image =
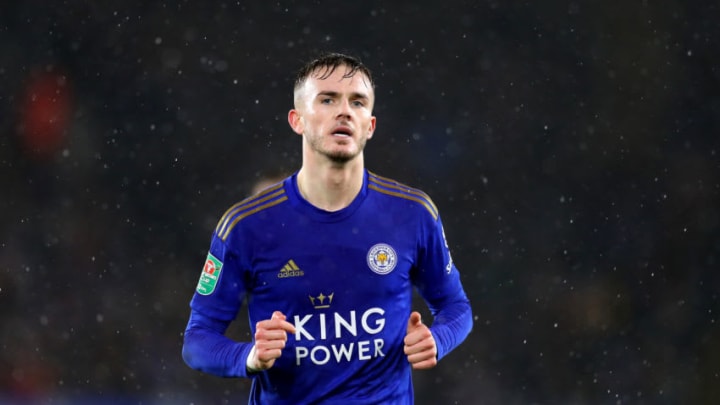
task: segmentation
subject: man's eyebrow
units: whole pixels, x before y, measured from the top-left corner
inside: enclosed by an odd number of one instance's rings
[[[341,93],[334,91],[321,91],[318,93],[318,97],[319,97],[323,96],[337,98],[340,94]],[[365,93],[358,92],[354,92],[350,94],[350,98],[355,99],[361,98],[362,99],[369,99],[369,95]]]
[[[317,96],[319,97],[323,96],[332,97],[336,97],[340,94],[338,92],[332,91],[320,91]]]

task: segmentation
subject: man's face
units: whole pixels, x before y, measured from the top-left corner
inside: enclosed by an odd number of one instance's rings
[[[306,80],[303,86],[295,92],[295,109],[290,111],[289,118],[290,124],[295,132],[302,134],[311,151],[338,163],[346,162],[353,159],[362,153],[367,140],[371,138],[375,128],[376,119],[372,114],[374,99],[374,92],[366,76],[358,72],[351,77],[343,77],[347,70],[347,66],[339,66],[332,74],[322,80],[318,76],[323,76],[324,70],[317,71]]]

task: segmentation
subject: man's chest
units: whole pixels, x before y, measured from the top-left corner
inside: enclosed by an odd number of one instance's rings
[[[283,302],[295,309],[319,309],[331,307],[337,310],[352,310],[358,308],[358,303],[365,303],[369,306],[381,303],[385,304],[394,297],[400,298],[409,293],[411,288],[410,280],[417,256],[417,242],[413,235],[387,225],[345,226],[330,224],[311,226],[296,225],[294,226],[278,226],[271,230],[267,229],[255,245],[251,258],[248,285],[253,299],[268,303]]]

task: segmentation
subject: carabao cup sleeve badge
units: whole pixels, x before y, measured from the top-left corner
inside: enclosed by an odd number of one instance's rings
[[[379,243],[370,248],[367,255],[367,261],[368,265],[373,272],[381,275],[385,275],[391,272],[395,267],[397,263],[397,255],[394,249],[390,245],[383,243]]]
[[[196,290],[200,295],[210,295],[215,289],[222,269],[223,263],[209,252],[201,274]]]

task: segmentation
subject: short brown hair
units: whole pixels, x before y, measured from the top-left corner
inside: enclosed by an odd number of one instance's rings
[[[348,78],[353,76],[358,72],[364,74],[367,78],[371,87],[374,89],[375,85],[369,68],[362,63],[358,58],[340,53],[326,53],[308,62],[299,69],[296,75],[294,86],[296,90],[302,86],[307,78],[317,71],[323,71],[318,78],[323,79],[329,77],[339,66],[346,66],[347,70],[343,77]]]

